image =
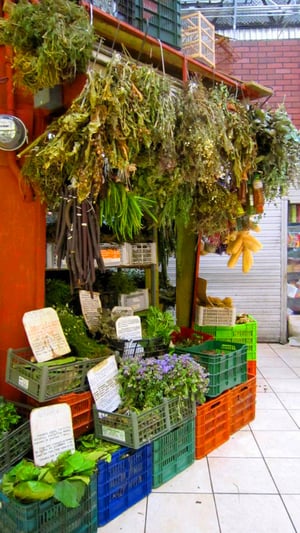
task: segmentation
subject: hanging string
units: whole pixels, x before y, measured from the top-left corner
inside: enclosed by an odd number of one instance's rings
[[[164,59],[163,48],[162,43],[160,39],[158,39],[158,40],[160,47],[160,51],[161,55],[162,67],[163,73],[165,76],[165,66]]]

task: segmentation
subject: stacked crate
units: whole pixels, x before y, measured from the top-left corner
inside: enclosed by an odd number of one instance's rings
[[[210,381],[207,396],[207,401],[202,405],[197,406],[196,410],[195,433],[195,459],[200,459],[228,440],[232,434],[255,418],[256,381],[255,373],[251,374],[252,367],[250,366],[248,357],[256,357],[256,321],[249,322],[250,326],[246,327],[239,325],[234,336],[231,331],[237,326],[199,326],[202,334],[214,336],[215,340],[210,340],[196,346],[176,348],[176,353],[191,353],[195,360],[205,367],[209,374]],[[224,330],[232,334],[223,338]]]

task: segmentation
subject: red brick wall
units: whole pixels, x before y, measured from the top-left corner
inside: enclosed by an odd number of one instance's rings
[[[300,129],[300,39],[280,40],[246,41],[223,40],[217,41],[216,49],[216,69],[244,81],[253,81],[272,89],[274,94],[269,99],[264,108],[268,106],[276,109],[278,105],[284,103],[286,110],[296,127]]]

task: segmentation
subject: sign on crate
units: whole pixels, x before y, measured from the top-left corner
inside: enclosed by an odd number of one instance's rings
[[[30,414],[30,424],[34,461],[35,465],[39,466],[43,466],[49,462],[56,460],[60,453],[67,451],[75,451],[75,447],[73,430],[71,409],[68,404],[63,403],[58,405],[51,405],[33,409]]]
[[[112,412],[116,410],[120,403],[119,387],[117,381],[117,377],[118,369],[115,356],[111,356],[99,363],[88,371],[87,375],[91,391],[97,408]]]

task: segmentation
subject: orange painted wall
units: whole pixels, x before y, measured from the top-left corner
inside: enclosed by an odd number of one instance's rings
[[[7,351],[9,347],[19,348],[29,345],[22,323],[23,314],[27,311],[44,307],[45,265],[45,235],[46,231],[45,216],[45,209],[25,184],[20,172],[15,152],[7,152],[0,150],[0,394],[9,399],[22,399],[22,395],[15,389],[5,383],[5,374]],[[8,60],[7,52],[4,47],[0,47],[0,113],[4,114],[8,113],[19,117],[24,123],[28,129],[29,140],[32,140],[34,132],[34,113],[31,96],[15,90],[11,91]]]

